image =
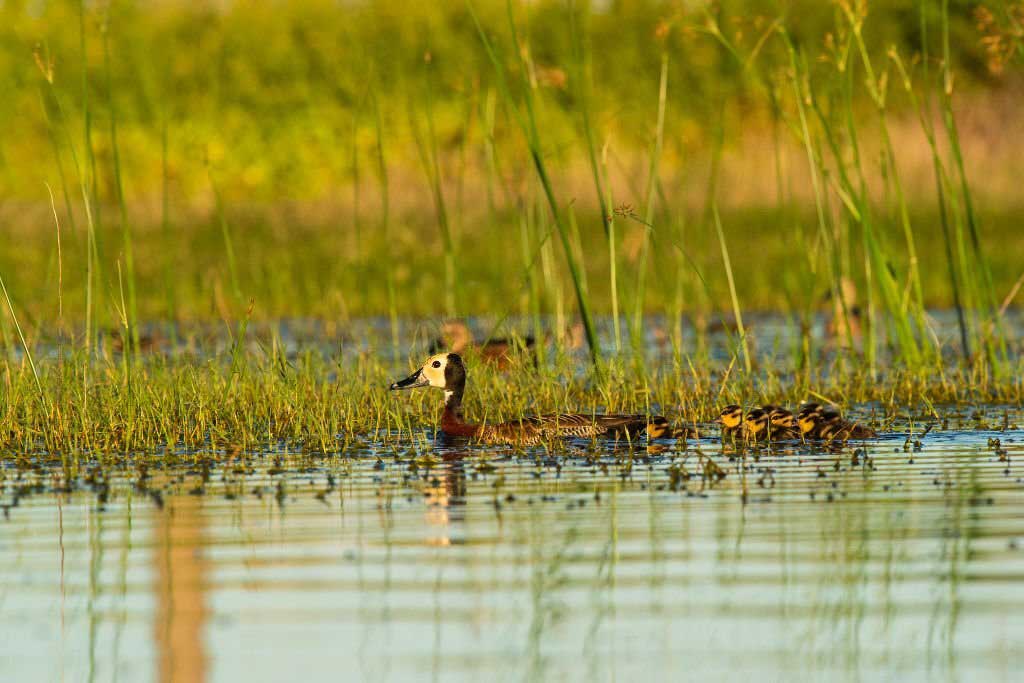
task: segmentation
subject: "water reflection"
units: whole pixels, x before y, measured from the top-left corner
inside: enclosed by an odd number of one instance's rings
[[[205,522],[200,497],[185,495],[174,499],[163,513],[156,516],[153,532],[153,557],[157,605],[154,620],[154,637],[158,653],[158,679],[163,682],[190,682],[201,683],[206,680],[207,660],[204,629],[209,611],[206,597],[208,570],[204,552]]]
[[[1024,632],[1017,625],[1024,601],[1024,475],[1013,463],[1024,457],[1024,441],[1014,432],[1001,433],[1001,454],[987,445],[994,432],[930,433],[920,450],[903,451],[904,435],[886,437],[860,453],[794,448],[745,454],[710,439],[654,452],[577,444],[556,457],[541,451],[523,455],[439,441],[409,457],[380,450],[365,457],[252,456],[207,470],[191,461],[149,481],[144,495],[134,468],[108,466],[100,493],[79,483],[71,493],[47,492],[53,474],[45,468],[3,471],[0,504],[9,505],[16,489],[24,493],[0,527],[0,675],[1,680],[282,680],[344,676],[363,680],[446,679],[617,679],[743,675],[775,679],[820,677],[1011,678],[1024,663]],[[725,478],[702,478],[706,461],[716,462]]]
[[[426,475],[428,482],[424,489],[425,517],[426,523],[437,532],[426,540],[429,545],[446,546],[465,543],[466,497],[466,480],[465,461],[474,455],[466,449],[464,443],[446,439],[439,442],[442,465],[439,472],[428,471]]]

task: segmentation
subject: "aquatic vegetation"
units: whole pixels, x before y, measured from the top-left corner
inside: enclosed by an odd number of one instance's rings
[[[416,369],[394,363],[389,345],[390,325],[349,326],[344,337],[333,337],[295,323],[289,326],[254,325],[235,333],[179,328],[162,333],[178,341],[161,352],[138,353],[130,364],[101,337],[100,356],[90,358],[70,347],[28,344],[29,354],[14,351],[0,361],[0,445],[6,458],[44,452],[75,458],[88,454],[211,450],[215,452],[256,451],[281,443],[313,453],[343,453],[371,441],[397,449],[432,449],[431,438],[442,409],[435,396],[412,395],[401,401],[387,391],[394,379]],[[547,341],[546,362],[538,364],[536,352],[514,342],[505,368],[488,364],[473,348],[465,352],[474,387],[462,404],[468,420],[491,425],[534,414],[586,412],[665,415],[674,429],[697,426],[702,434],[718,435],[712,424],[726,404],[794,406],[806,401],[835,403],[874,427],[884,429],[889,417],[909,407],[942,420],[944,405],[1022,405],[1021,362],[1018,355],[1012,381],[996,378],[980,364],[967,364],[951,358],[937,368],[913,369],[885,364],[881,379],[852,366],[840,349],[798,367],[799,347],[783,319],[776,320],[772,341],[770,319],[758,319],[761,349],[752,374],[741,370],[727,334],[719,333],[706,342],[706,353],[677,355],[671,347],[649,346],[641,369],[628,356],[606,360],[596,369],[579,352]],[[409,323],[400,340],[404,348],[426,350],[433,335]],[[612,345],[610,322],[601,320],[602,339]]]

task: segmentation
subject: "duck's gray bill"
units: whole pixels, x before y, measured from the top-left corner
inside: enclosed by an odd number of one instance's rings
[[[421,370],[418,370],[405,379],[395,382],[390,385],[390,390],[399,390],[410,389],[427,386],[429,384],[429,380],[422,376]]]

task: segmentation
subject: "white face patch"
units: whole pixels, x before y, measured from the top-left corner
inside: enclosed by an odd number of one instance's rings
[[[454,392],[449,390],[445,390],[444,394],[445,398],[445,402],[447,405],[447,403],[453,394]]]
[[[445,375],[445,370],[447,363],[447,354],[444,353],[433,356],[426,361],[421,369],[421,373],[428,381],[431,386],[439,388],[445,388],[446,384]]]

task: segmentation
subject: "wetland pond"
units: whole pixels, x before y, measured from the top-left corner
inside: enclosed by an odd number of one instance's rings
[[[923,435],[898,422],[878,439],[833,450],[804,444],[738,454],[712,432],[705,438],[647,448],[612,443],[570,442],[564,454],[472,446],[438,437],[417,454],[369,441],[342,456],[314,456],[280,449],[254,454],[175,453],[144,466],[127,456],[109,457],[102,469],[85,465],[72,482],[63,480],[59,458],[43,456],[2,461],[0,525],[0,679],[28,681],[526,680],[656,680],[750,676],[768,680],[840,678],[1014,680],[1024,666],[1024,469],[1024,439],[1018,407],[992,406],[980,413],[950,407],[950,422]]]

